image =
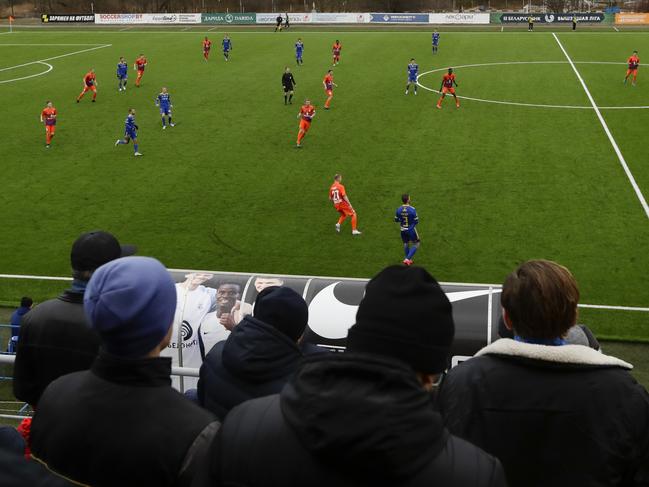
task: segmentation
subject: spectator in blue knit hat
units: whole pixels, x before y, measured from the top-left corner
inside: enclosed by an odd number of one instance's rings
[[[167,347],[176,305],[176,293],[173,280],[162,264],[155,259],[143,257],[126,257],[109,262],[96,270],[89,282],[84,297],[84,308],[90,327],[96,331],[101,341],[99,354],[90,370],[69,374],[53,382],[42,395],[32,426],[32,454],[55,472],[80,483],[96,486],[182,486],[191,484],[195,459],[219,427],[212,415],[193,404],[171,387],[171,359],[160,357],[160,351]]]

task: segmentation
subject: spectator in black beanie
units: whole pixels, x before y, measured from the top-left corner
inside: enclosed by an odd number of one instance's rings
[[[298,293],[287,287],[272,286],[262,290],[256,298],[254,310],[254,316],[246,315],[234,329],[226,340],[216,344],[207,355],[200,369],[200,376],[198,384],[198,403],[221,418],[224,418],[228,411],[246,400],[278,393],[296,369],[303,356],[298,345],[307,325],[308,317],[308,308],[304,300]]]
[[[421,267],[390,266],[369,282],[358,310],[356,323],[349,331],[347,352],[316,355],[305,360],[280,394],[245,402],[230,412],[196,476],[194,486],[229,485],[263,486],[267,485],[323,487],[368,486],[505,486],[503,472],[499,461],[467,442],[449,434],[440,416],[431,406],[430,393],[438,376],[446,369],[454,333],[451,304],[434,278]]]

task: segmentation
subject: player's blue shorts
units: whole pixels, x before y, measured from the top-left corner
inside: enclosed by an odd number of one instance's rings
[[[417,76],[409,76],[408,78],[408,82],[411,83],[416,83],[417,81]]]
[[[128,78],[128,74],[124,73],[126,74],[119,74],[118,73],[117,78],[121,80],[126,80]]]
[[[168,107],[162,106],[160,106],[160,114],[163,115],[171,115],[171,107],[167,106]]]
[[[417,232],[416,228],[411,229],[413,230],[407,230],[401,231],[401,236],[403,243],[409,243],[411,242],[416,243],[420,242],[420,239]]]
[[[137,138],[137,134],[135,129],[131,130],[127,129],[125,131],[125,136],[126,138],[135,139]]]
[[[434,41],[432,44],[433,47],[438,47],[439,41]]]
[[[303,53],[299,51],[297,53],[296,51],[296,56],[299,60],[300,58],[301,60]]]

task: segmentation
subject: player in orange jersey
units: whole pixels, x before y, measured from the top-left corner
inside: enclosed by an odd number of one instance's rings
[[[351,217],[352,235],[359,235],[362,233],[357,228],[357,215],[348,198],[344,187],[341,183],[342,177],[339,173],[334,176],[334,181],[329,190],[329,198],[340,215],[338,222],[335,225],[336,232],[340,233],[342,223],[349,217]]]
[[[97,82],[94,68],[92,69],[83,77],[83,83],[84,87],[82,92],[79,95],[76,100],[78,104],[87,91],[92,91],[93,95],[92,102],[96,102],[97,92]]]
[[[306,99],[298,114],[298,117],[300,120],[299,130],[297,138],[296,148],[301,148],[301,142],[304,137],[310,128],[312,120],[315,116],[315,107],[311,103],[309,99]]]
[[[140,87],[141,79],[143,76],[145,68],[147,65],[147,61],[143,54],[140,54],[138,58],[136,59],[134,64],[134,68],[137,72],[137,76],[135,84],[138,88]]]
[[[327,73],[323,80],[323,84],[325,92],[328,97],[323,107],[328,110],[330,106],[333,96],[333,88],[338,86],[333,82],[333,70],[329,69]]]
[[[452,68],[448,68],[448,73],[444,75],[440,89],[441,95],[436,105],[438,109],[441,109],[441,104],[447,93],[450,93],[455,99],[456,104],[456,108],[460,107],[459,99],[456,97],[454,84],[456,88],[458,85],[455,79],[455,75]]]
[[[53,106],[52,102],[48,100],[46,103],[46,107],[42,110],[40,117],[40,121],[45,124],[46,134],[46,148],[50,148],[51,141],[55,134],[56,118],[57,114],[57,110]]]
[[[207,36],[206,36],[202,44],[203,44],[203,54],[205,61],[208,61],[210,51],[212,43],[208,38]]]
[[[631,75],[633,76],[632,81],[632,85],[634,86],[636,85],[637,73],[640,61],[637,51],[633,51],[633,54],[627,59],[628,67],[624,82],[626,85],[627,80]]]
[[[340,61],[340,54],[342,49],[342,45],[341,45],[339,40],[336,40],[332,47],[333,61],[333,66],[336,66]]]

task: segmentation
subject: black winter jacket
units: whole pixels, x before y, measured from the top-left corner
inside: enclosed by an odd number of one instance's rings
[[[303,356],[297,344],[286,335],[270,325],[248,315],[233,329],[227,340],[217,343],[207,355],[200,369],[200,376],[198,384],[198,394],[199,404],[215,414],[220,418],[224,418],[228,411],[246,400],[278,393],[296,369]]]
[[[590,348],[578,345],[548,346],[527,344],[508,339],[501,339],[483,349],[474,357],[450,371],[442,384],[438,403],[448,429],[453,433],[479,446],[502,461],[510,485],[515,487],[636,486],[649,486],[649,394],[629,374],[630,365],[618,359],[604,355]]]
[[[68,290],[57,298],[43,302],[25,315],[22,321],[15,359],[13,389],[15,397],[36,407],[40,397],[47,386],[57,378],[69,373],[89,369],[97,354],[100,342],[98,336],[87,324],[83,308],[83,291]]]
[[[76,481],[96,487],[157,486],[155,487],[190,485],[196,459],[203,454],[219,426],[211,414],[191,402],[170,386],[171,358],[125,359],[113,356],[101,351],[90,370],[66,375],[53,382],[44,392],[32,422],[31,435],[32,454],[54,471]]]
[[[197,475],[194,486],[307,486],[311,487],[382,486],[505,486],[504,474],[498,461],[467,442],[451,435],[443,428],[441,416],[431,408],[430,396],[423,390],[412,370],[400,362],[369,355],[346,353],[319,355],[306,359],[280,394],[249,401],[233,409],[226,418],[221,431],[213,443],[204,466]]]

